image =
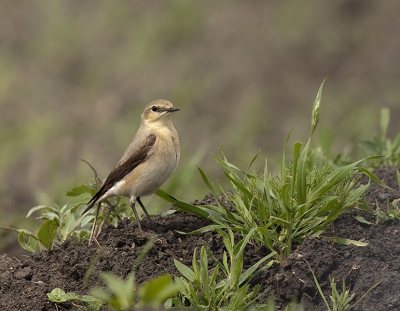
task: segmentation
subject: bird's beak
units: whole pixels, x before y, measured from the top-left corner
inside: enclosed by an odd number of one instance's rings
[[[176,107],[172,107],[168,109],[165,110],[168,112],[175,112],[180,110],[181,109]]]

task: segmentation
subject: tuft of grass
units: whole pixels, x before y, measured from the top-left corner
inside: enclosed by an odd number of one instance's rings
[[[328,311],[347,311],[352,309],[371,291],[381,283],[378,282],[369,288],[367,292],[362,295],[354,304],[351,304],[355,296],[355,293],[350,294],[350,290],[346,286],[345,279],[342,280],[342,289],[340,294],[337,288],[337,284],[334,279],[330,277],[330,281],[331,291],[330,299],[332,307],[329,304],[322,290],[314,272],[311,267],[307,260],[305,261],[311,272],[313,276],[314,281],[317,287],[318,291],[322,298],[326,306]]]
[[[386,211],[381,209],[379,204],[377,200],[376,203],[376,208],[375,213],[377,218],[376,221],[378,223],[383,223],[389,220],[393,220],[395,219],[400,220],[400,209],[399,205],[400,199],[396,199],[391,202],[393,203],[390,203],[389,199],[387,199],[386,204]]]
[[[281,162],[281,169],[279,173],[269,173],[267,159],[265,163],[264,172],[250,172],[250,168],[257,158],[257,153],[253,158],[245,171],[238,168],[227,160],[225,156],[221,150],[219,156],[213,155],[214,159],[220,164],[226,177],[230,182],[233,193],[228,192],[219,184],[217,189],[209,180],[204,172],[199,168],[200,173],[205,183],[214,196],[218,199],[218,192],[222,192],[232,204],[234,210],[228,210],[218,200],[218,207],[204,206],[205,218],[211,219],[215,224],[195,232],[225,228],[229,228],[246,236],[253,231],[252,238],[258,245],[265,245],[273,252],[277,250],[276,257],[278,261],[290,255],[294,244],[302,241],[308,234],[319,235],[347,208],[361,203],[360,197],[368,189],[369,183],[360,187],[358,181],[360,172],[368,175],[373,180],[381,185],[385,186],[371,171],[357,166],[364,161],[381,157],[373,156],[344,165],[335,165],[326,161],[318,149],[313,151],[310,147],[311,141],[318,124],[323,83],[320,87],[314,103],[311,120],[311,133],[306,145],[299,142],[294,144],[292,161],[286,161],[286,149],[290,136],[290,132],[285,142]],[[195,209],[183,206],[182,202],[175,201],[175,206],[188,210]],[[345,239],[335,239],[346,243],[350,242]]]
[[[256,301],[260,287],[259,283],[251,290],[249,281],[260,271],[269,267],[273,263],[270,261],[267,265],[260,269],[260,266],[273,256],[274,252],[260,260],[247,270],[243,271],[243,266],[244,250],[252,235],[252,231],[242,240],[236,243],[233,231],[229,229],[227,231],[217,230],[222,237],[226,250],[223,254],[222,262],[218,261],[207,246],[201,247],[199,259],[195,250],[192,262],[192,269],[178,261],[174,260],[176,268],[183,276],[175,278],[177,284],[180,284],[183,289],[179,295],[169,300],[166,305],[168,307],[174,306],[180,308],[185,308],[189,303],[190,309],[197,310],[247,310]],[[212,271],[209,267],[210,260],[217,264]],[[257,311],[260,306],[255,306]]]
[[[375,169],[380,168],[387,166],[400,166],[400,133],[395,137],[393,141],[387,137],[387,131],[389,126],[390,118],[390,110],[386,108],[382,108],[380,116],[380,133],[375,135],[371,140],[364,140],[359,143],[359,148],[361,153],[364,157],[368,157],[372,155],[382,155],[382,158],[376,158],[368,160],[367,163],[368,166]]]
[[[253,306],[247,311],[276,311],[276,305],[273,296],[269,296],[268,301],[267,299],[267,304],[261,308],[258,308],[257,306]],[[284,311],[304,311],[304,307],[302,305],[298,304],[295,302],[291,302],[285,307]]]

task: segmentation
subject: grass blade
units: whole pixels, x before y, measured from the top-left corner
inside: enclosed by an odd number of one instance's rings
[[[326,237],[333,242],[343,245],[345,245],[347,246],[352,244],[356,246],[362,247],[367,246],[370,244],[365,242],[355,240],[347,239],[348,238],[332,237]]]
[[[315,274],[307,260],[305,260],[305,261],[311,272],[313,276],[314,281],[320,294],[320,295],[325,303],[326,306],[328,311],[331,311],[331,309],[328,303],[320,286]]]
[[[322,90],[327,77],[325,77],[318,91],[314,104],[312,111],[312,123],[311,121],[312,128],[310,138],[312,137],[316,128],[318,124],[320,111],[320,105],[322,94]]]

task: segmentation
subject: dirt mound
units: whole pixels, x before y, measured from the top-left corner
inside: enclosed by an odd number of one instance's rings
[[[355,310],[374,311],[400,310],[400,267],[399,220],[391,220],[375,225],[375,217],[360,210],[353,209],[332,224],[323,236],[336,236],[369,242],[367,247],[345,246],[336,244],[324,237],[316,238],[309,237],[299,245],[291,256],[269,270],[259,275],[253,282],[261,284],[261,291],[268,295],[273,293],[280,309],[294,299],[303,304],[307,310],[326,310],[305,261],[308,261],[315,273],[326,296],[330,295],[329,276],[339,281],[337,286],[341,289],[341,280],[345,278],[347,287],[356,294],[355,301],[377,282],[381,283],[364,298]],[[72,241],[68,241],[55,250],[36,253],[21,261],[4,255],[0,257],[0,310],[55,310],[55,306],[48,301],[46,294],[57,286],[65,291],[87,294],[92,287],[103,285],[98,276],[101,271],[108,271],[125,278],[131,271],[135,260],[149,237],[154,234],[152,231],[140,232],[134,222],[120,222],[119,228],[105,228],[98,239],[102,248]],[[196,235],[180,235],[175,230],[188,232],[210,224],[193,216],[178,212],[164,217],[158,216],[153,220],[157,225],[156,242],[138,268],[136,274],[137,282],[141,283],[167,272],[178,275],[173,262],[174,257],[190,267],[194,249],[206,244],[211,248],[217,258],[221,258],[223,251],[222,239],[217,234],[212,232]],[[373,184],[365,195],[369,205],[374,208],[377,201],[382,209],[386,209],[386,202],[400,198],[400,193],[396,178],[395,167],[377,170],[376,174],[387,184],[397,190],[393,192]],[[266,249],[259,249],[249,243],[245,252],[245,266],[249,267],[268,253]],[[86,272],[90,266],[95,266],[86,287],[82,285]],[[214,199],[208,196],[202,201],[195,201],[196,204],[213,203]],[[355,216],[362,216],[374,224],[365,224],[356,220]],[[65,307],[73,310],[75,306],[67,305]],[[143,221],[144,228],[149,229]]]

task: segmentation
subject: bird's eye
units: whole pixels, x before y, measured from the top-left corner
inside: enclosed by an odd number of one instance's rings
[[[158,109],[158,107],[156,106],[152,106],[151,110],[154,112],[156,112]]]

